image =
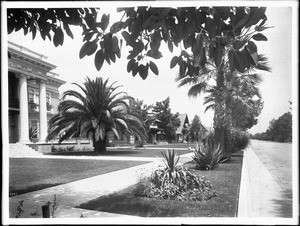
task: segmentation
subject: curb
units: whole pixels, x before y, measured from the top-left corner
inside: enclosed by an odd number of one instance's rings
[[[248,192],[247,187],[248,189],[248,185],[247,162],[247,151],[249,151],[249,148],[248,148],[243,151],[243,157],[241,178],[239,195],[238,210],[237,217],[240,218],[244,218],[248,217]]]

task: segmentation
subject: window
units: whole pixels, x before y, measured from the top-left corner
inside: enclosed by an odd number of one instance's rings
[[[28,100],[31,104],[32,102],[38,104],[39,104],[39,90],[31,88],[28,90]]]
[[[34,102],[34,90],[33,89],[29,89],[28,94],[29,95],[28,100],[31,104],[32,103]]]
[[[35,111],[39,111],[38,104],[39,106],[39,90],[31,88],[29,88],[28,91],[28,101],[30,105],[29,104],[30,109]]]

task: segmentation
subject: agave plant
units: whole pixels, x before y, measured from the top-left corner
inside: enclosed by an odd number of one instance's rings
[[[201,170],[212,170],[216,168],[219,164],[220,163],[225,162],[229,157],[220,149],[220,145],[218,145],[215,149],[213,143],[208,141],[209,142],[204,143],[200,143],[200,145],[197,141],[196,144],[194,151],[194,156],[192,156],[193,160],[196,165],[196,169],[197,168]]]

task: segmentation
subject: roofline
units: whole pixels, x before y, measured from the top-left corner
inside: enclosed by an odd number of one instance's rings
[[[16,44],[12,42],[8,41],[9,45],[7,50],[15,53],[21,56],[30,60],[36,61],[37,63],[47,67],[51,70],[55,69],[57,66],[47,62],[41,59],[47,59],[48,57],[33,51],[27,48]],[[28,52],[27,54],[25,53]],[[36,55],[37,57],[34,56]],[[24,52],[25,51],[27,52]],[[39,57],[41,58],[38,58]]]

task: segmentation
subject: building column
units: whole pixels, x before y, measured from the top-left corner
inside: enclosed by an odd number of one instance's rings
[[[46,81],[44,81],[40,80],[39,93],[39,125],[40,129],[39,143],[44,143],[46,139],[47,135],[47,114],[46,95]]]
[[[27,83],[27,79],[31,77],[21,74],[19,77],[19,85],[20,93],[19,91],[20,101],[20,105],[19,103],[20,109],[20,137],[19,142],[22,143],[27,144],[25,143],[30,143],[29,136],[29,124],[28,105],[28,98]]]

